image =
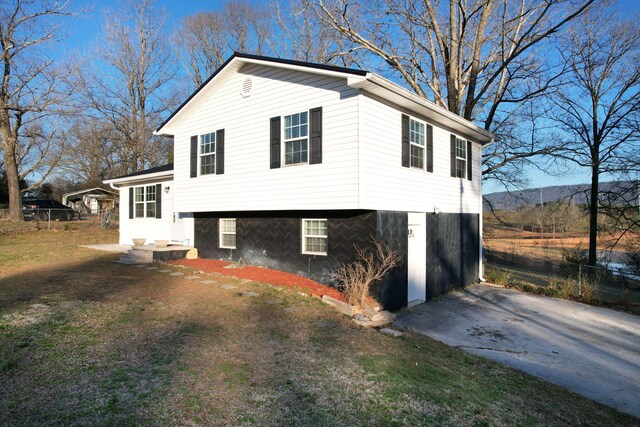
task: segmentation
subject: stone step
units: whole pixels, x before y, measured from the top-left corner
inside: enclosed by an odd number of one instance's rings
[[[153,252],[151,251],[144,251],[132,249],[130,249],[127,254],[128,257],[134,258],[141,261],[141,263],[144,262],[150,263],[153,262]]]
[[[145,262],[136,258],[132,257],[128,255],[121,255],[117,261],[115,262],[129,265],[134,264],[144,264]]]

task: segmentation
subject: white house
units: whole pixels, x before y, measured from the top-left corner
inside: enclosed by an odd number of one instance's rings
[[[404,261],[377,290],[389,309],[416,303],[477,280],[481,275],[481,146],[492,142],[495,135],[373,73],[359,70],[235,53],[160,126],[156,134],[174,136],[174,164],[159,171],[153,170],[105,181],[121,191],[120,243],[130,243],[131,237],[164,238],[190,241],[204,258],[229,258],[301,274],[327,284],[336,265],[353,259],[355,245],[368,246],[372,237],[392,244]]]

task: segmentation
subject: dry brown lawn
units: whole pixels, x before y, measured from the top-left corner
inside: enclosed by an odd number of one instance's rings
[[[388,337],[374,330],[364,330],[315,299],[304,297],[295,292],[221,276],[202,277],[218,281],[212,284],[114,263],[116,255],[79,248],[78,244],[116,241],[116,233],[78,224],[55,231],[37,231],[30,227],[6,227],[0,222],[0,425],[235,425],[278,426],[511,425],[636,425],[639,421],[563,389],[498,364],[408,332],[401,338]],[[241,296],[243,291],[254,291],[260,296]],[[234,284],[237,289],[221,289],[222,284]]]

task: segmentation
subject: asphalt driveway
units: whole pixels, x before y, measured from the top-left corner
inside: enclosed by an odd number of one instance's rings
[[[544,379],[602,403],[640,418],[640,317],[616,311],[563,300],[545,297],[484,285],[478,285],[443,297],[435,301],[416,306],[399,315],[394,324],[423,334],[447,344],[497,361]]]

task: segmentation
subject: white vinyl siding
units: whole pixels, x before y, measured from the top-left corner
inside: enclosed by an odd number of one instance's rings
[[[255,65],[246,65],[240,73],[232,73],[204,88],[199,96],[186,106],[173,127],[175,131],[174,145],[175,209],[180,212],[271,210],[356,209],[358,204],[358,91],[347,86],[344,79]],[[270,169],[270,118],[279,116],[284,123],[284,116],[307,111],[316,107],[323,107],[322,163],[307,167],[287,167],[284,162],[285,144],[281,145],[282,168]],[[212,116],[218,128],[225,128],[225,173],[221,175],[199,175],[196,185],[190,177],[190,137],[211,131]],[[253,88],[250,97],[243,98],[238,91],[246,77],[252,78]]]
[[[236,218],[223,218],[219,220],[219,248],[236,249]]]
[[[173,210],[174,187],[172,182],[165,180],[138,186],[134,185],[134,219],[129,219],[129,190],[132,186],[124,186],[120,188],[119,231],[119,243],[123,245],[132,245],[132,238],[145,238],[147,244],[153,244],[155,240],[183,241],[193,246],[194,227],[193,229],[194,220],[192,214],[179,214]],[[162,188],[161,219],[154,218],[135,217],[135,187],[142,188],[151,186],[155,189],[159,182]]]
[[[328,228],[326,219],[302,219],[302,254],[325,255],[327,254],[328,240],[327,232]]]
[[[440,127],[437,123],[418,117],[426,123],[433,125],[433,173],[418,174],[412,169],[401,166],[401,153],[402,129],[400,115],[404,113],[412,116],[412,112],[396,108],[392,105],[365,95],[360,97],[361,141],[359,165],[360,175],[360,209],[418,212],[479,213],[481,208],[481,146],[476,143],[472,143],[473,181],[451,178],[451,137],[452,130]]]

